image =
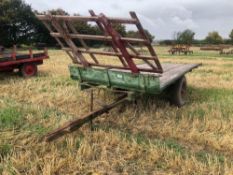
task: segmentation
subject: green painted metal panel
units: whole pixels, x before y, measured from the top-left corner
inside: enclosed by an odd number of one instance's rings
[[[160,87],[159,78],[151,75],[139,74],[134,74],[127,72],[114,71],[106,69],[87,68],[79,67],[74,65],[70,65],[72,66],[69,66],[71,77],[79,81],[82,89],[88,84],[93,85],[101,85],[105,86],[109,88],[118,88],[126,90],[134,91],[144,93],[152,94],[156,94],[160,93]]]
[[[107,70],[103,69],[84,68],[83,68],[75,66],[69,66],[70,72],[72,78],[78,80],[83,83],[89,83],[103,85],[109,86],[109,80],[107,72]]]

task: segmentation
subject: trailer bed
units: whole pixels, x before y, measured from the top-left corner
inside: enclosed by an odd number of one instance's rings
[[[167,63],[163,63],[162,65],[164,72],[162,74],[161,73],[159,78],[160,82],[160,89],[164,89],[168,86],[174,82],[182,76],[196,68],[200,66],[202,64],[181,64]],[[143,64],[145,65],[141,65],[140,67],[144,67],[148,65]]]
[[[37,74],[37,66],[43,64],[43,60],[49,58],[48,56],[47,49],[44,50],[44,52],[37,53],[33,53],[31,49],[29,50],[29,54],[17,54],[15,50],[14,48],[14,50],[11,54],[7,53],[0,55],[0,72],[7,73],[14,72],[15,69],[18,69],[21,75],[25,77],[29,77],[33,76]]]
[[[167,86],[172,85],[169,89],[170,102],[178,107],[185,105],[185,95],[187,84],[184,75],[201,64],[175,64],[167,63],[161,64],[150,39],[141,24],[135,12],[130,12],[130,18],[110,18],[102,13],[98,15],[92,10],[89,10],[90,16],[77,16],[55,15],[48,14],[36,16],[42,21],[49,31],[51,35],[55,38],[63,50],[67,52],[74,64],[69,66],[71,78],[78,81],[82,90],[94,87],[104,87],[118,92],[116,95],[122,94],[112,104],[106,105],[93,112],[93,90],[90,91],[90,106],[91,112],[84,116],[68,123],[47,135],[45,140],[50,141],[59,137],[67,133],[72,132],[79,128],[86,123],[107,112],[118,105],[130,101],[135,101],[137,97],[145,94],[154,95],[161,93]],[[87,34],[77,29],[73,24],[78,21],[95,22],[102,34]],[[128,24],[133,25],[137,28],[138,35],[133,37],[126,37],[121,35],[114,27],[116,23],[125,25]],[[107,44],[113,48],[107,51],[98,50],[88,47],[88,40],[100,41],[103,45]],[[139,45],[148,50],[147,54],[139,52],[136,47]],[[114,58],[121,64],[115,64]],[[77,46],[78,40],[82,47]],[[137,64],[139,61],[145,64]],[[99,59],[98,55],[103,57]]]
[[[71,65],[70,68],[71,78],[79,81],[81,89],[83,90],[92,86],[104,86],[108,88],[119,89],[133,91],[150,94],[158,94],[162,92],[165,88],[172,84],[177,80],[187,73],[198,67],[201,64],[183,64],[163,63],[162,65],[165,72],[161,74],[155,73],[142,72],[139,74],[134,74],[128,70],[116,69],[85,68],[75,65]],[[139,67],[146,68],[147,64],[142,64],[137,66]]]
[[[18,61],[22,60],[31,59],[31,55],[27,54],[20,54],[16,55],[15,60],[12,59],[12,55],[10,54],[6,54],[2,56],[0,56],[0,63],[2,63],[12,61]],[[32,57],[33,58],[35,59],[45,57],[47,56],[43,53],[35,53],[37,54],[33,54]]]

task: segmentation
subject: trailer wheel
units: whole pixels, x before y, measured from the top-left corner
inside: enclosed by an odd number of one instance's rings
[[[20,68],[20,72],[23,77],[31,77],[36,75],[37,73],[37,65],[33,64],[23,64]]]
[[[183,77],[176,81],[175,84],[173,84],[170,88],[170,102],[174,105],[176,105],[178,107],[183,107],[181,106],[185,105],[186,101],[187,85],[187,81],[185,76],[183,76]]]

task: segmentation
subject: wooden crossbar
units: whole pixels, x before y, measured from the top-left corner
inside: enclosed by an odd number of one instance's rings
[[[90,21],[97,22],[99,20],[98,16],[84,17],[86,16],[65,16],[57,15],[52,17],[54,17],[54,18],[58,20],[75,21]],[[137,21],[133,19],[119,18],[108,18],[109,20],[110,21],[114,23],[131,24],[136,24],[137,22]],[[44,21],[50,21],[50,16],[46,15],[37,15],[37,18]]]
[[[141,24],[135,12],[130,12],[131,18],[110,18],[104,15],[105,14],[96,15],[92,9],[89,12],[91,16],[78,16],[56,15],[47,14],[45,15],[37,15],[38,19],[40,19],[48,29],[52,37],[54,37],[61,47],[70,56],[74,63],[78,64],[85,67],[90,67],[94,66],[108,68],[113,68],[129,70],[133,73],[147,72],[162,73],[163,70],[156,53],[152,45]],[[77,30],[74,24],[78,21],[91,22],[95,22],[100,31],[102,31],[104,35],[96,35],[84,34]],[[140,37],[133,38],[122,36],[118,33],[114,27],[114,23],[136,25]],[[109,51],[93,50],[88,47],[88,43],[92,40],[106,42],[112,47],[113,51]],[[98,59],[97,55],[108,56],[114,56],[118,58],[122,65],[123,66],[116,66],[109,60],[109,64],[104,64]],[[143,55],[135,48],[135,44],[139,44],[147,48],[150,55]],[[149,68],[147,69],[142,69],[137,66],[135,59],[140,60],[147,64]],[[90,56],[94,62],[90,61],[86,58],[86,53]],[[82,48],[78,48],[76,40],[80,43]]]

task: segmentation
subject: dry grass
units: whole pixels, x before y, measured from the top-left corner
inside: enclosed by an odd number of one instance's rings
[[[79,90],[76,82],[70,79],[67,66],[71,60],[61,51],[50,51],[51,59],[41,66],[39,76],[31,79],[23,79],[16,75],[0,76],[0,174],[49,174],[152,174],[227,174],[233,174],[233,78],[233,57],[220,57],[217,52],[205,52],[195,49],[194,56],[171,56],[167,54],[168,48],[160,47],[157,49],[162,62],[194,63],[201,62],[204,66],[188,74],[189,88],[189,103],[184,107],[180,109],[171,106],[160,97],[139,99],[137,105],[127,105],[125,110],[122,114],[118,108],[94,121],[95,130],[91,131],[88,125],[76,132],[64,137],[53,143],[49,144],[42,142],[42,137],[45,133],[72,118],[85,114],[88,110],[89,98],[88,94]],[[109,93],[101,93],[97,96],[102,99],[110,99]]]

